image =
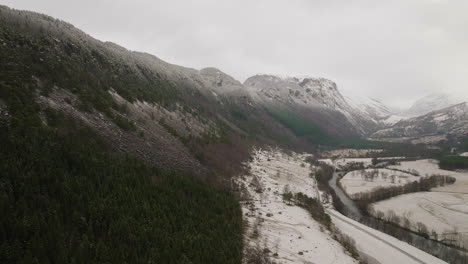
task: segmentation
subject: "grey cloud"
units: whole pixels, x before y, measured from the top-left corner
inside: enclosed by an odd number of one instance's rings
[[[0,2],[14,8],[38,11],[70,22],[98,39],[112,41],[133,50],[146,51],[170,62],[196,68],[211,66],[217,67],[242,81],[255,73],[302,74],[325,77],[336,81],[343,92],[375,97],[394,106],[405,106],[415,99],[432,92],[444,91],[468,97],[467,81],[468,77],[468,17],[465,13],[468,8],[468,0],[404,0],[386,1],[364,0],[317,0],[313,1],[299,0],[238,0],[234,1],[214,0],[185,1],[179,0],[156,1],[142,0],[87,0],[75,1],[53,0],[0,0]]]

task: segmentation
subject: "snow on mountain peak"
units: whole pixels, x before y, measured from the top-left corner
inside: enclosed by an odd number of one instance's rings
[[[329,107],[337,110],[347,108],[349,108],[348,104],[338,90],[336,85],[333,81],[323,78],[316,78],[308,76],[283,76],[262,74],[249,77],[244,83],[245,86],[260,94],[264,97],[276,100],[285,103],[296,103],[301,105]]]
[[[406,116],[413,117],[424,115],[430,112],[442,109],[463,102],[463,100],[455,97],[451,95],[442,93],[434,93],[421,98],[414,103],[408,110],[402,114]]]
[[[377,123],[355,107],[352,107],[339,91],[335,82],[324,78],[319,78],[307,76],[280,76],[274,75],[262,74],[253,76],[247,79],[244,84],[250,91],[253,95],[252,97],[267,103],[279,103],[285,105],[296,105],[310,109],[319,109],[337,111],[344,115],[347,119],[360,133],[365,134],[370,130],[377,125]]]

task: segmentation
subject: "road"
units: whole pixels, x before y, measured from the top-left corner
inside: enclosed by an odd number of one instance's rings
[[[347,217],[332,209],[327,209],[327,211],[332,217],[333,222],[343,233],[348,235],[354,239],[358,250],[370,256],[382,264],[389,263],[415,263],[419,264],[432,263],[447,263],[439,259],[410,245],[383,233],[363,225]]]

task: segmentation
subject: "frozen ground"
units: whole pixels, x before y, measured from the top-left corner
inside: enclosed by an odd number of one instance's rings
[[[445,239],[454,240],[453,242],[468,249],[468,173],[457,172],[442,170],[438,168],[437,160],[417,160],[419,161],[403,162],[399,165],[390,167],[406,170],[417,170],[422,175],[430,175],[435,174],[452,176],[458,180],[452,185],[447,185],[442,187],[434,188],[429,192],[421,192],[402,195],[383,201],[373,204],[374,211],[379,211],[384,212],[387,217],[392,211],[401,218],[406,218],[409,220],[410,228],[414,230],[418,229],[416,223],[420,222],[426,226],[429,232],[436,231],[439,240]]]
[[[308,212],[299,207],[286,205],[282,199],[282,193],[286,188],[294,192],[302,192],[311,197],[317,197],[322,195],[317,189],[315,180],[309,176],[311,170],[304,161],[306,155],[295,154],[287,155],[279,150],[274,149],[269,151],[261,150],[254,151],[252,160],[248,165],[250,169],[250,174],[239,178],[239,181],[244,190],[242,197],[242,207],[245,219],[248,224],[246,232],[246,241],[248,245],[261,247],[261,249],[268,248],[270,256],[279,263],[357,263],[357,261],[349,256],[338,242],[333,239],[331,233],[310,217]],[[330,208],[326,211],[331,215],[333,224],[343,233],[353,238],[359,251],[368,259],[368,263],[446,263],[403,242],[375,230],[362,225],[342,215]]]
[[[340,181],[340,183],[344,191],[352,198],[355,194],[369,192],[377,188],[382,187],[386,187],[403,185],[410,182],[416,181],[420,179],[420,177],[411,175],[411,174],[403,172],[387,169],[367,169],[361,170],[352,171],[346,174]]]
[[[358,262],[346,254],[342,246],[332,238],[330,232],[325,229],[310,216],[308,212],[301,208],[287,205],[283,202],[282,194],[286,187],[293,193],[302,192],[311,198],[319,195],[314,178],[309,177],[310,171],[309,166],[304,161],[305,155],[293,154],[289,156],[277,150],[267,151],[258,150],[253,154],[254,159],[249,165],[251,174],[242,178],[241,181],[250,197],[243,202],[243,212],[249,227],[246,233],[246,239],[251,246],[258,245],[262,248],[267,248],[271,251],[270,256],[280,263],[356,263]]]
[[[378,211],[387,212],[391,210],[397,215],[408,218],[412,224],[411,227],[413,230],[417,230],[416,222],[420,222],[425,224],[429,231],[435,230],[439,235],[447,233],[452,233],[456,232],[463,233],[468,233],[468,194],[437,192],[420,192],[397,196],[374,204],[373,208]]]
[[[456,178],[456,182],[454,184],[436,188],[435,188],[430,191],[450,192],[463,193],[468,194],[468,172],[459,172],[443,170],[439,169],[437,160],[424,159],[426,160],[409,161],[407,162],[401,162],[400,165],[389,166],[389,168],[394,168],[407,171],[414,170],[418,171],[421,176],[429,176],[434,174],[445,175],[451,176]]]

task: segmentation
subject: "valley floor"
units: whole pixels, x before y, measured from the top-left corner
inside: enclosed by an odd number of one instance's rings
[[[277,149],[275,150],[258,150],[253,152],[253,159],[248,165],[251,173],[240,178],[239,183],[243,190],[242,205],[244,218],[248,224],[245,240],[247,247],[257,247],[270,256],[273,261],[280,263],[359,263],[348,254],[340,243],[335,240],[333,234],[312,218],[307,211],[299,207],[287,204],[283,201],[282,194],[287,191],[294,193],[301,192],[312,198],[324,200],[324,194],[319,191],[314,178],[309,175],[315,170],[304,161],[307,155],[287,153]],[[370,263],[445,263],[445,262],[390,236],[363,225],[340,214],[328,205],[327,211],[330,216],[335,227],[342,233],[351,237],[362,257]]]
[[[401,222],[407,218],[409,222],[408,227],[416,231],[421,228],[420,222],[427,228],[432,237],[466,248],[468,247],[468,173],[448,171],[439,169],[436,160],[420,160],[416,161],[403,162],[399,165],[391,167],[406,170],[416,170],[422,175],[430,175],[434,174],[447,175],[457,178],[454,184],[431,189],[431,192],[423,192],[413,193],[397,196],[387,200],[381,201],[372,205],[375,212],[380,211],[386,215],[393,214],[399,217]],[[438,237],[433,237],[435,232]]]
[[[415,176],[405,172],[398,171],[386,169],[366,169],[364,170],[357,170],[349,172],[342,178],[340,179],[340,183],[343,189],[349,196],[353,198],[356,194],[361,193],[370,192],[380,187],[385,187],[400,186],[420,179],[420,176]]]
[[[294,193],[302,192],[310,197],[316,198],[320,195],[316,187],[315,180],[309,176],[310,170],[308,165],[304,160],[305,156],[296,154],[288,155],[278,150],[271,151],[255,151],[254,160],[249,164],[251,173],[243,178],[241,183],[246,189],[248,196],[243,203],[243,213],[249,225],[246,239],[249,246],[259,246],[263,251],[266,247],[271,253],[272,259],[280,263],[358,263],[353,258],[346,254],[342,246],[332,238],[331,233],[311,218],[310,214],[305,210],[299,207],[285,204],[282,198],[283,190],[288,189]]]

